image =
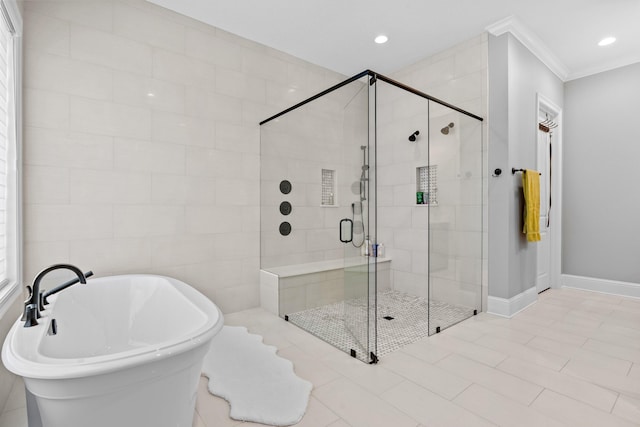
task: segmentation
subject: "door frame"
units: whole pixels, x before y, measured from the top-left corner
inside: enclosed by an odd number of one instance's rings
[[[549,99],[549,98],[538,92],[536,99],[536,124],[535,128],[536,142],[537,144],[538,130],[538,118],[540,111],[547,112],[554,117],[554,121],[558,124],[553,133],[552,146],[553,153],[551,162],[552,178],[550,190],[553,198],[550,212],[550,216],[553,226],[553,231],[550,237],[550,256],[549,277],[551,289],[557,289],[562,286],[561,279],[562,249],[562,182],[563,178],[562,163],[562,159],[563,151],[562,147],[563,137],[563,113],[562,108]]]

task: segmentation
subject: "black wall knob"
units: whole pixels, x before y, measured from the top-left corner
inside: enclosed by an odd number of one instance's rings
[[[280,183],[279,187],[282,194],[288,194],[291,192],[292,188],[292,187],[291,183],[287,180],[282,180]]]
[[[286,222],[282,222],[279,227],[279,231],[282,236],[286,236],[290,234],[291,232],[291,227],[290,223]]]
[[[289,215],[292,211],[292,206],[288,201],[284,201],[280,204],[279,209],[281,214],[287,216],[285,215]]]

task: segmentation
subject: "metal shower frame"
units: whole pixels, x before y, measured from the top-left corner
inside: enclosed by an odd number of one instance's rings
[[[366,76],[370,76],[370,84],[374,84],[378,79],[387,83],[444,106],[463,114],[483,122],[483,118],[460,108],[397,81],[368,69],[360,73],[319,93],[262,121],[258,124],[262,125],[302,106],[310,102],[336,90],[354,81]]]

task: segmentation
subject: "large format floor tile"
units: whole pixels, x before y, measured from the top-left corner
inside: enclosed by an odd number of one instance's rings
[[[487,420],[463,408],[455,403],[417,385],[409,381],[405,381],[396,387],[383,394],[382,398],[420,422],[422,425],[438,427],[457,426],[477,427],[486,426],[486,427],[495,425]]]
[[[349,380],[344,378],[323,386],[314,391],[315,397],[337,414],[350,425],[354,427],[416,427],[419,423],[396,408],[391,404]]]
[[[456,354],[452,354],[435,365],[461,376],[474,383],[482,386],[515,401],[528,405],[536,398],[543,388],[535,383],[522,379],[514,375],[484,365]]]
[[[602,411],[584,403],[575,400],[550,390],[545,390],[531,406],[534,409],[544,414],[569,426],[594,427],[630,427],[638,424],[631,423],[621,418],[604,411]]]
[[[511,374],[522,379],[573,398],[580,401],[607,412],[611,411],[617,399],[618,394],[582,379],[572,377],[564,373],[557,372],[516,359],[512,358],[506,360],[498,366],[498,369]]]
[[[481,313],[437,335],[419,340],[383,357],[377,365],[366,365],[280,318],[258,308],[225,315],[226,324],[245,326],[252,333],[262,335],[266,344],[276,346],[279,355],[292,361],[297,374],[313,383],[314,387],[305,416],[298,425],[302,427],[448,427],[481,427],[490,426],[539,427],[640,426],[640,302],[632,299],[570,289],[549,290],[540,295],[538,302],[510,319]],[[208,394],[204,377],[199,385],[194,427],[259,427],[260,424],[240,422],[229,418],[229,404],[224,400]],[[22,381],[16,381],[4,411],[0,416],[0,427],[27,427]]]
[[[559,427],[564,424],[557,422],[543,414],[534,410],[526,405],[519,403],[496,393],[479,385],[474,384],[466,390],[454,400],[455,403],[476,414],[489,420],[499,426],[536,427]]]

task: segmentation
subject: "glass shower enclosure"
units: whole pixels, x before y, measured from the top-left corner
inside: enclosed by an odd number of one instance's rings
[[[280,316],[364,362],[375,363],[379,357],[426,336],[436,333],[481,311],[482,240],[482,119],[377,73],[367,70],[262,122],[261,135],[261,298],[274,300],[268,307]]]

